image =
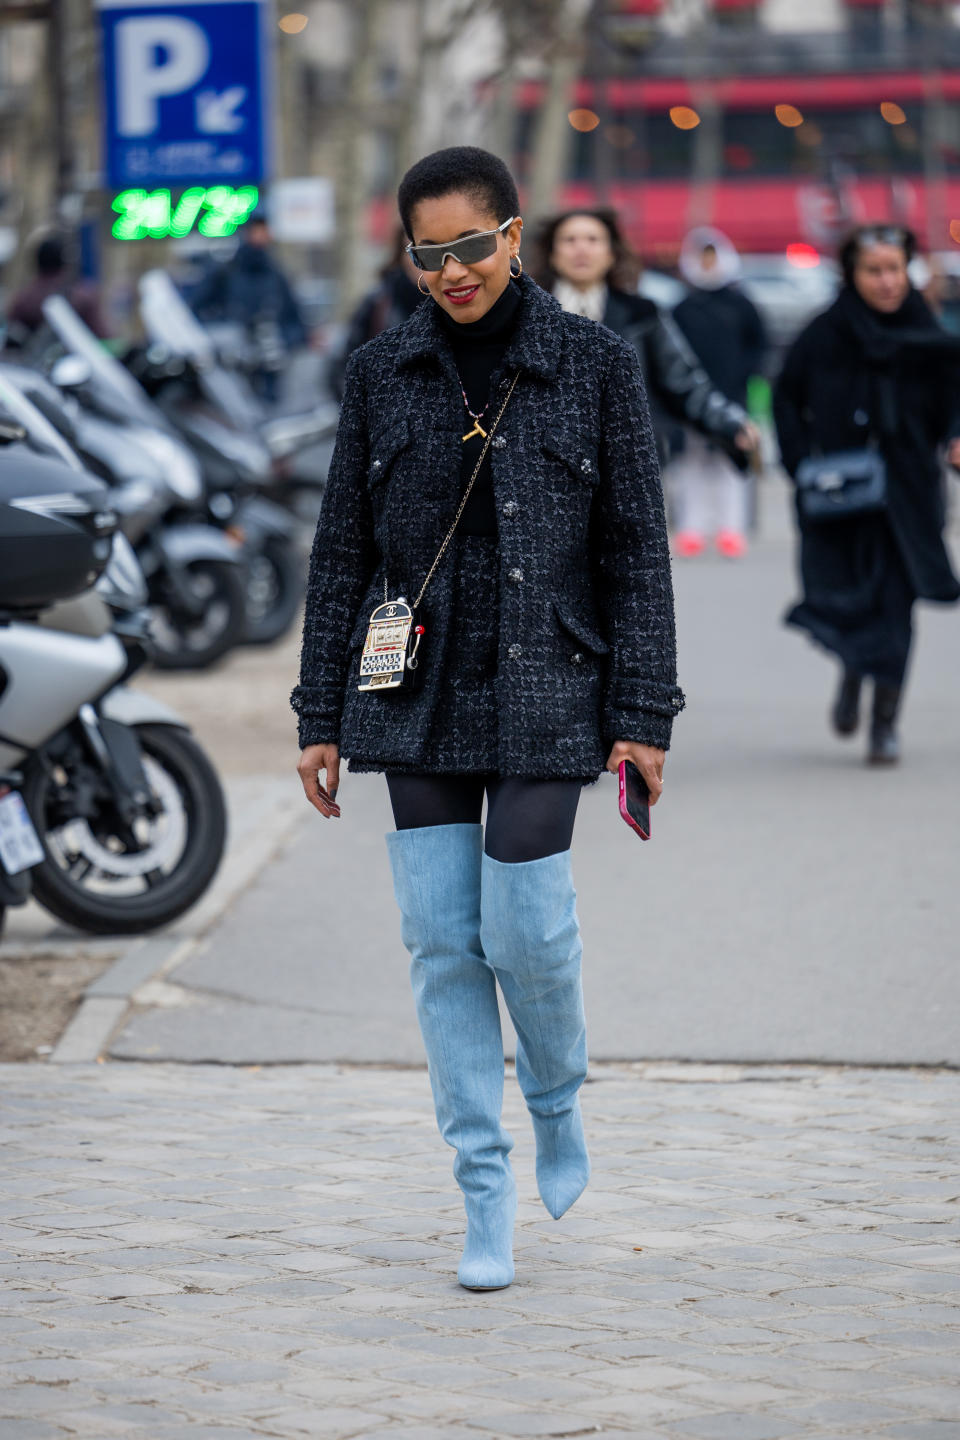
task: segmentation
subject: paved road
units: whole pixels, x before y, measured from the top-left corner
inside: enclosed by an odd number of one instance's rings
[[[682,679],[690,706],[677,723],[663,802],[654,814],[654,840],[644,847],[618,820],[612,778],[585,793],[575,844],[592,1053],[596,1059],[676,1058],[714,1061],[960,1063],[960,887],[957,882],[960,791],[960,615],[925,607],[903,731],[906,759],[899,772],[879,773],[862,764],[863,739],[841,744],[829,734],[824,716],[834,677],[831,664],[779,621],[793,590],[792,553],[781,509],[774,504],[765,542],[740,566],[708,559],[676,567]],[[138,994],[142,1004],[114,1039],[109,1053],[124,1058],[244,1061],[347,1060],[421,1063],[382,836],[390,821],[380,777],[349,777],[342,791],[344,820],[327,823],[305,810],[290,780],[290,831],[284,848],[178,968]]]
[[[423,1071],[285,1066],[262,1070],[118,1064],[86,1067],[0,1066],[5,1164],[0,1172],[0,1430],[5,1440],[259,1440],[374,1440],[438,1440],[606,1434],[645,1440],[956,1440],[960,1433],[960,1226],[958,1220],[960,1076],[952,1072],[601,1067],[584,1093],[596,1178],[576,1208],[556,1225],[536,1203],[529,1129],[512,1079],[506,1101],[521,1194],[517,1283],[507,1291],[472,1297],[455,1285],[463,1219],[446,1152],[435,1136]]]

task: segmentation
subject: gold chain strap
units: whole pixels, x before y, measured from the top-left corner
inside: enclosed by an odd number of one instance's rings
[[[520,375],[519,370],[515,375],[502,405],[491,426],[479,458],[449,530],[414,603],[414,611],[419,607],[428,586],[448,547],[465,508],[497,428],[512,395]]]

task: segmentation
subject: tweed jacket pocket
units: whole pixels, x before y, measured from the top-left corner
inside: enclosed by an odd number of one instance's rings
[[[554,598],[554,610],[562,627],[573,640],[596,656],[601,657],[609,653],[609,645],[593,628],[578,617],[566,601]]]
[[[553,427],[545,430],[541,442],[543,451],[552,458],[561,461],[565,468],[577,479],[593,489],[600,481],[597,443],[592,437],[582,436]]]
[[[408,422],[405,417],[398,417],[382,428],[371,438],[367,476],[369,489],[374,490],[387,480],[397,456],[410,444],[411,437]]]

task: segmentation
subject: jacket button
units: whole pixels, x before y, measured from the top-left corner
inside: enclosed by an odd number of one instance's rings
[[[491,443],[493,448],[500,450],[504,449],[506,446],[506,439],[501,435],[495,435]]]
[[[379,470],[382,466],[382,462],[378,459],[374,459],[372,463],[372,468],[375,470]]]
[[[589,474],[592,470],[592,461],[588,458],[584,458],[581,462],[581,472]]]
[[[511,583],[518,585],[522,584],[524,579],[524,572],[518,567],[514,567],[509,570],[507,577]]]
[[[577,652],[571,656],[571,663],[575,665],[579,665],[583,663],[584,659],[584,654]]]
[[[513,644],[509,646],[507,653],[510,660],[517,660],[521,658],[522,654],[522,647],[518,644]]]
[[[503,505],[502,510],[503,515],[507,518],[514,518],[519,512],[519,504],[513,500],[509,500]]]

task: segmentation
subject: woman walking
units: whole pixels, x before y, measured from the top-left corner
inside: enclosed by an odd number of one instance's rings
[[[517,1033],[517,1075],[533,1121],[539,1194],[558,1219],[587,1185],[589,1166],[578,1096],[587,1065],[577,920],[569,850],[581,787],[630,757],[657,800],[673,717],[684,705],[676,684],[673,601],[656,455],[635,353],[610,332],[565,312],[522,272],[516,184],[499,158],[472,147],[459,147],[430,154],[406,173],[398,206],[427,302],[404,324],[361,347],[348,364],[339,436],[311,562],[300,676],[292,701],[300,717],[300,773],[308,799],[325,816],[336,817],[341,752],[355,771],[385,772],[397,828],[388,845],[440,1132],[457,1153],[453,1169],[464,1196],[468,1232],[458,1277],[467,1289],[496,1289],[511,1283],[515,1189],[508,1157],[513,1142],[501,1124],[504,1060],[496,991],[499,984]],[[394,682],[419,677],[416,689]]]
[[[698,438],[720,448],[742,472],[761,438],[742,405],[717,388],[672,317],[664,316],[653,301],[636,293],[632,284],[637,269],[613,211],[569,211],[547,222],[541,235],[539,277],[567,312],[586,316],[612,329],[636,349],[651,402],[661,461],[670,458],[680,422],[692,428]],[[687,513],[686,490],[677,496],[677,531],[674,542],[676,554],[689,558],[705,549],[703,535],[694,529]]]
[[[740,256],[724,233],[707,225],[690,230],[683,242],[678,267],[690,290],[673,311],[673,320],[689,343],[714,386],[739,405],[746,408],[749,380],[761,372],[767,342],[760,314],[738,283],[741,272]],[[680,554],[693,555],[703,552],[706,536],[712,534],[716,551],[732,560],[746,555],[750,493],[746,477],[718,444],[688,431],[665,479],[671,495],[676,526],[675,547]]]
[[[912,640],[912,607],[918,597],[953,604],[960,596],[960,587],[944,543],[945,500],[939,449],[944,444],[950,465],[960,466],[960,341],[942,330],[909,279],[908,266],[916,247],[911,232],[892,226],[863,226],[851,235],[840,253],[844,284],[836,303],[801,332],[788,355],[774,394],[774,413],[784,465],[799,485],[800,566],[804,597],[785,618],[839,657],[843,672],[830,716],[837,735],[850,736],[858,729],[863,677],[874,679],[868,761],[891,765],[901,757],[896,727]]]

